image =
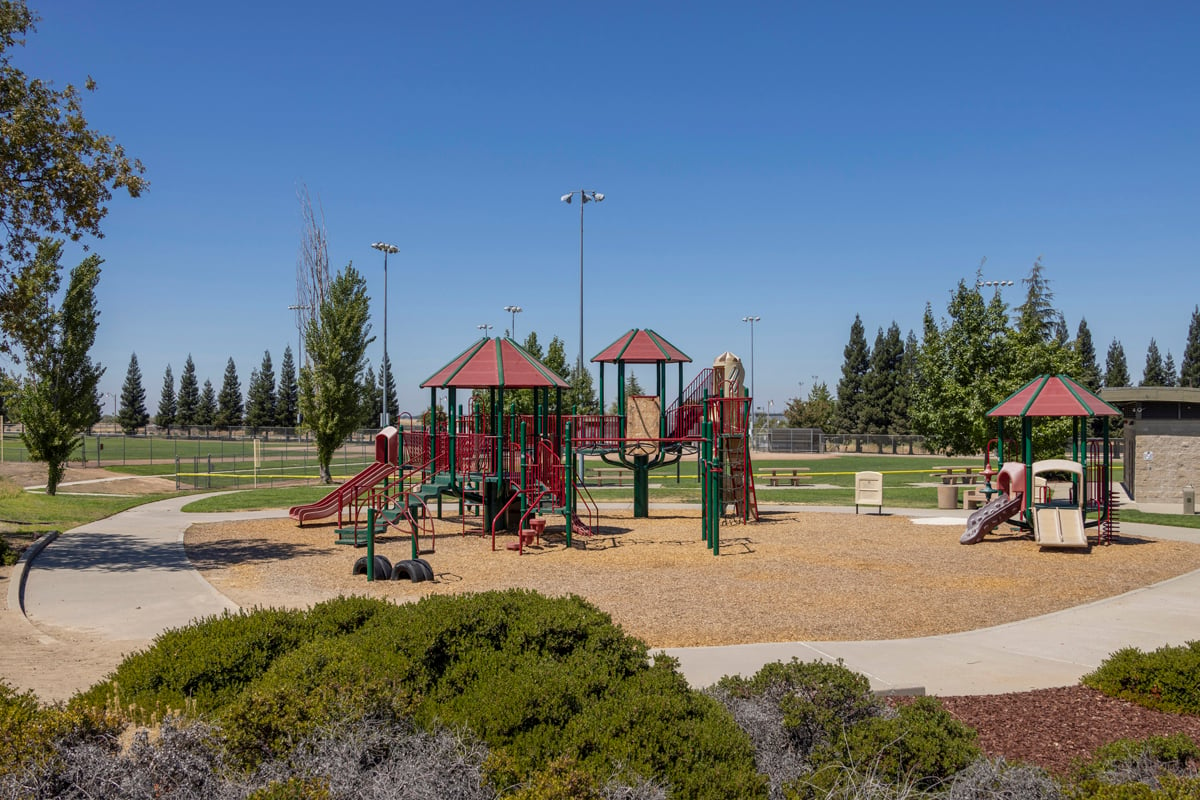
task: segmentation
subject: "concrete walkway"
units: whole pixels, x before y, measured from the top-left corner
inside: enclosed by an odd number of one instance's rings
[[[1146,649],[1200,639],[1200,575],[1198,571],[1113,598],[1027,620],[960,634],[903,640],[856,642],[799,642],[669,649],[692,686],[708,686],[727,673],[751,674],[767,662],[778,660],[842,659],[849,668],[867,675],[877,690],[918,690],[941,695],[998,693],[1070,685],[1118,648],[1134,646]],[[187,526],[203,522],[281,517],[284,511],[186,515],[178,510],[195,498],[180,497],[145,505],[69,532],[45,548],[34,560],[26,576],[22,608],[30,619],[61,627],[86,630],[113,639],[150,639],[167,628],[182,626],[196,618],[238,608],[199,576],[188,561],[181,541]],[[1122,523],[1124,534],[1200,542],[1200,530]],[[967,511],[891,510],[884,511],[946,522],[967,517]],[[853,513],[852,507],[769,506],[762,510],[796,510]]]

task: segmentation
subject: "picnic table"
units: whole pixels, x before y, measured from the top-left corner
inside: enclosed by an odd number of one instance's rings
[[[767,477],[770,486],[778,486],[781,479],[785,479],[789,481],[790,485],[795,486],[800,485],[803,474],[811,470],[807,467],[774,467],[772,468],[760,468],[760,473],[758,477]]]
[[[597,468],[590,471],[591,475],[595,480],[596,485],[601,485],[611,484],[614,479],[617,486],[623,486],[625,477],[632,474],[629,470],[622,468]]]
[[[931,477],[940,478],[943,485],[957,485],[978,484],[983,476],[981,472],[977,472],[974,466],[946,466],[944,467],[935,467]]]

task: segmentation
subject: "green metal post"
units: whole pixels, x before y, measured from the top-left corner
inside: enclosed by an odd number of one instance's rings
[[[565,429],[564,454],[563,462],[564,466],[564,513],[566,532],[566,546],[571,548],[575,504],[574,457],[572,439],[573,422],[567,421]]]
[[[633,464],[633,481],[634,485],[633,512],[633,518],[648,518],[648,494],[649,456],[642,454],[634,455]]]
[[[375,509],[372,507],[367,510],[367,578],[368,582],[374,582],[374,545],[375,523]]]

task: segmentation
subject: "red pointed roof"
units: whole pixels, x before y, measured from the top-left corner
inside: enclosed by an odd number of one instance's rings
[[[988,412],[989,417],[1089,417],[1122,416],[1120,411],[1071,379],[1062,375],[1042,375],[1031,381]]]
[[[565,381],[514,341],[508,338],[485,338],[473,344],[421,384],[421,388],[500,388],[513,389],[549,387],[570,388]]]
[[[668,362],[692,362],[689,357],[651,329],[632,329],[591,359],[592,362],[614,363],[619,362],[641,364]]]

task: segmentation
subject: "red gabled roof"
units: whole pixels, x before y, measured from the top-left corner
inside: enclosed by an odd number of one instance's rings
[[[502,388],[513,389],[549,387],[570,388],[566,382],[531,354],[511,339],[498,337],[494,339],[485,337],[472,345],[421,384],[421,388]]]
[[[1031,381],[988,412],[989,417],[1089,417],[1122,416],[1120,411],[1071,379],[1062,375],[1042,375]]]
[[[666,362],[692,362],[689,357],[651,329],[632,329],[591,359],[591,362],[648,364]]]

